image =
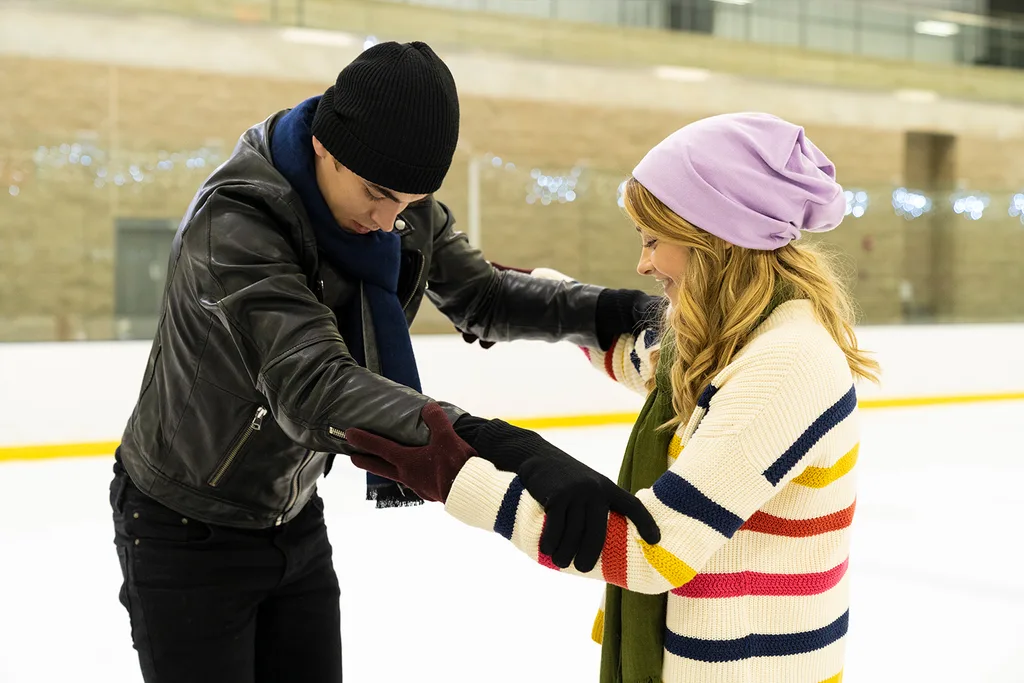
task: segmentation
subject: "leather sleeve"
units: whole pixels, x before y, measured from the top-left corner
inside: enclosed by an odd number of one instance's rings
[[[183,246],[198,303],[226,329],[242,365],[258,391],[266,397],[271,414],[291,440],[315,451],[345,453],[344,430],[355,426],[407,445],[425,445],[430,434],[419,413],[430,398],[364,369],[355,362],[339,332],[332,311],[316,298],[299,263],[295,247],[265,213],[228,196],[218,195],[196,217]],[[453,406],[442,404],[453,423],[464,413]],[[284,202],[277,210],[291,210]]]
[[[537,278],[516,271],[495,269],[485,259],[480,251],[470,245],[466,236],[454,229],[454,218],[443,204],[434,201],[432,220],[434,227],[433,259],[428,277],[427,296],[457,328],[487,341],[503,341],[526,339],[552,342],[567,341],[584,346],[596,346],[596,306],[602,287]]]

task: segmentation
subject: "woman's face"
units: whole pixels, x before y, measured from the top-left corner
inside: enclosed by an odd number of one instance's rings
[[[688,259],[688,248],[667,242],[661,242],[646,233],[638,225],[637,229],[642,242],[642,250],[637,270],[640,275],[653,277],[661,283],[667,296],[674,305],[678,303],[679,288],[684,280]]]

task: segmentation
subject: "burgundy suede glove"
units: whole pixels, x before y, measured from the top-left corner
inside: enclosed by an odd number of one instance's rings
[[[353,428],[346,430],[347,443],[366,454],[352,454],[351,461],[359,468],[402,484],[410,488],[424,500],[445,502],[456,477],[468,459],[477,455],[472,447],[456,435],[451,423],[442,408],[436,402],[428,402],[422,410],[421,415],[430,432],[430,439],[427,445],[416,447],[403,446],[384,438],[362,430]]]

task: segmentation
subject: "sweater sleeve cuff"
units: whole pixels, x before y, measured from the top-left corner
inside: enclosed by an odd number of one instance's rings
[[[478,457],[473,457],[468,460],[457,475],[445,504],[446,512],[466,524],[493,532],[496,518],[506,492],[516,475],[510,472],[499,471],[488,461]]]

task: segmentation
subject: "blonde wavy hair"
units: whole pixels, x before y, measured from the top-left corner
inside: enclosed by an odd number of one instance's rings
[[[666,322],[675,338],[675,358],[670,372],[675,418],[664,426],[675,426],[689,419],[700,393],[715,376],[730,363],[764,317],[770,305],[796,299],[810,300],[817,317],[843,351],[854,376],[878,382],[879,364],[858,348],[853,326],[855,319],[853,300],[838,274],[837,257],[815,245],[791,243],[774,251],[761,251],[735,246],[687,222],[666,206],[634,178],[629,178],[625,189],[624,202],[627,215],[647,236],[687,248],[688,259],[684,281],[679,284],[678,301],[670,308]]]

